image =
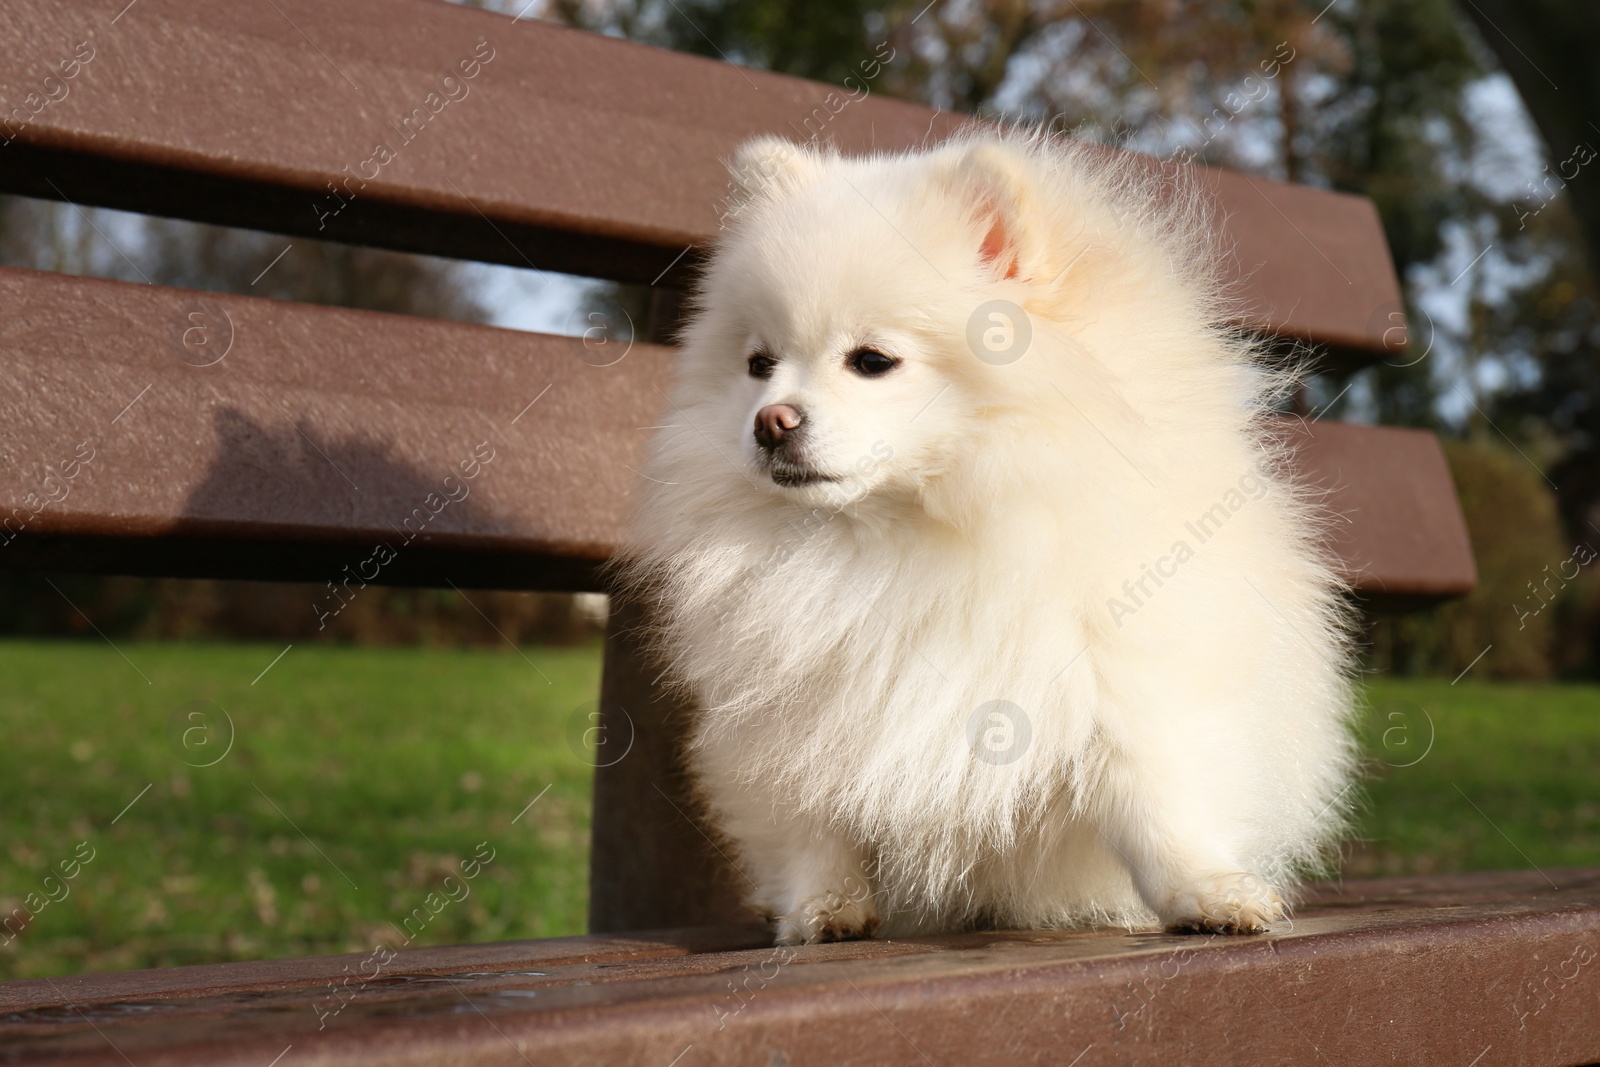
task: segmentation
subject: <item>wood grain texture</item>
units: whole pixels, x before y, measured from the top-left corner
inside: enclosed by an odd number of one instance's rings
[[[1565,871],[1525,872],[1357,882],[1317,888],[1290,926],[1262,936],[1206,937],[1115,931],[1005,931],[776,950],[755,946],[751,928],[403,951],[369,980],[345,984],[342,1010],[326,984],[351,957],[214,967],[205,983],[174,984],[171,972],[138,972],[81,979],[0,983],[0,1055],[17,1063],[264,1066],[290,1046],[294,1063],[323,1065],[724,1064],[998,1065],[1109,1062],[1133,1064],[1582,1064],[1600,1059],[1600,869]]]

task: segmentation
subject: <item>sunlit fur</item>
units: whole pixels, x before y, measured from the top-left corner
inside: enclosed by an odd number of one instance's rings
[[[847,158],[763,138],[741,149],[727,226],[702,277],[619,574],[654,605],[652,636],[671,682],[685,687],[700,710],[686,755],[710,819],[783,942],[967,927],[1114,924],[1253,931],[1278,919],[1296,877],[1325,859],[1346,815],[1352,759],[1345,609],[1305,492],[1292,485],[1262,416],[1284,383],[1226,320],[1219,245],[1204,189],[1173,169],[1036,134],[972,132],[924,152]],[[781,401],[806,412],[806,464],[847,481],[794,488],[774,485],[751,433],[756,410]],[[1022,358],[1001,365],[978,358],[967,338],[974,309],[998,298],[1025,308],[1033,338]],[[981,758],[969,734],[975,710],[998,699],[1024,709],[1032,739],[1012,762]],[[891,374],[869,379],[847,369],[845,354],[865,344],[903,361]],[[760,348],[778,361],[770,381],[750,377],[746,359]],[[1005,747],[1015,736],[982,721],[978,744]]]

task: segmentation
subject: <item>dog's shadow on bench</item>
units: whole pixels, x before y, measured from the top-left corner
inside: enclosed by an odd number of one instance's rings
[[[213,411],[209,466],[182,503],[180,533],[205,538],[227,537],[219,551],[238,554],[237,565],[224,568],[247,578],[260,571],[263,553],[286,567],[290,579],[326,584],[337,597],[367,584],[497,586],[483,572],[495,554],[467,551],[466,542],[499,535],[514,542],[516,525],[496,508],[487,489],[506,466],[495,462],[505,448],[490,435],[417,429],[435,438],[437,461],[424,467],[404,454],[427,454],[416,442],[390,443],[355,432],[334,434],[284,412],[259,412],[228,405]],[[503,577],[503,588],[529,587],[511,567]]]

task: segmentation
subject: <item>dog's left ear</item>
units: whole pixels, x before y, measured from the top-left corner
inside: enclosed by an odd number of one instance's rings
[[[1035,201],[1033,185],[1027,170],[1027,160],[1018,150],[998,141],[983,141],[964,147],[943,171],[942,180],[963,202],[980,236],[978,252],[983,265],[998,278],[1028,280],[1035,265],[1025,223]]]
[[[756,137],[742,144],[728,165],[731,178],[730,206],[735,212],[758,201],[776,199],[813,182],[821,169],[818,154],[810,148],[769,135]]]

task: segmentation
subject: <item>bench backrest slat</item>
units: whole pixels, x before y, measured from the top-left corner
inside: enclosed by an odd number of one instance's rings
[[[113,572],[272,579],[543,588],[595,588],[594,565],[611,554],[651,424],[665,405],[670,349],[641,343],[608,367],[579,339],[12,269],[0,269],[0,343],[10,371],[0,382],[0,453],[12,457],[20,487],[1,515],[0,567],[32,564]],[[1466,591],[1473,583],[1472,559],[1437,440],[1417,430],[1289,421],[1308,478],[1334,494],[1327,503],[1358,520],[1335,528],[1334,541],[1354,585],[1373,594],[1435,596]],[[70,480],[58,473],[88,449],[93,455]],[[473,468],[481,444],[494,454]],[[225,350],[219,363],[193,366]]]
[[[715,236],[727,181],[722,162],[740,141],[759,132],[836,144],[846,150],[908,148],[956,128],[960,118],[874,94],[849,103],[843,89],[427,0],[284,0],[274,5],[144,0],[112,23],[123,3],[70,4],[17,0],[0,27],[0,160],[0,190],[249,227],[644,283],[683,281],[694,254]],[[1210,170],[1236,258],[1241,321],[1282,336],[1332,345],[1347,362],[1371,357],[1398,343],[1399,288],[1375,210],[1366,199]],[[87,39],[93,50],[58,103],[17,111],[48,72]]]

